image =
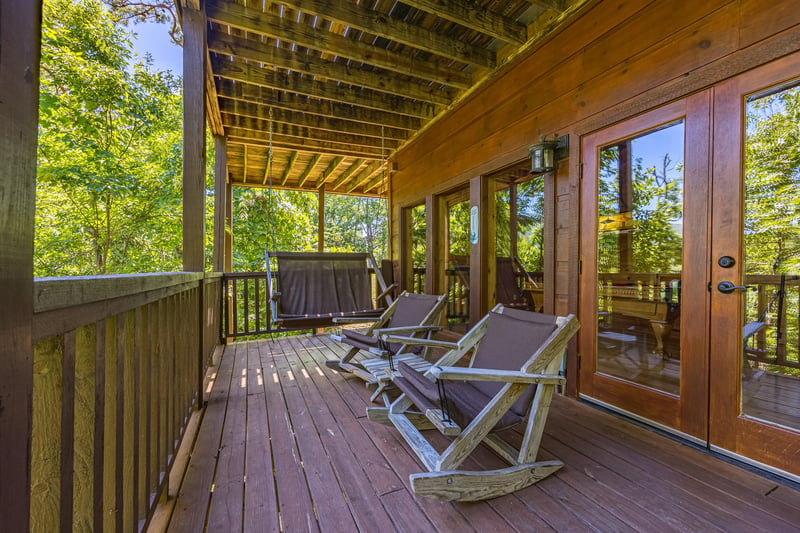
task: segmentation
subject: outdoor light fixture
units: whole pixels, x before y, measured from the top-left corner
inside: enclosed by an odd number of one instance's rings
[[[534,144],[529,147],[529,155],[531,159],[531,169],[530,174],[540,174],[550,172],[554,169],[555,161],[567,156],[568,144],[568,136],[563,136],[554,140],[544,140],[544,138],[538,143]]]

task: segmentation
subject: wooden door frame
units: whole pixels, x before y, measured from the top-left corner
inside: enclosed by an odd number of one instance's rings
[[[710,368],[715,380],[711,387],[709,440],[711,448],[722,453],[768,465],[792,465],[791,475],[800,476],[800,464],[791,458],[800,457],[800,432],[785,429],[741,415],[741,365],[742,343],[741,335],[725,334],[731,331],[741,332],[742,302],[737,293],[726,295],[714,289],[723,280],[742,281],[742,261],[738,260],[732,268],[721,268],[715,260],[722,255],[730,255],[740,260],[743,252],[743,194],[745,97],[800,78],[800,52],[751,70],[716,86],[714,90],[714,155],[712,200],[713,240],[710,259],[711,312],[713,317],[710,327],[715,340],[710,357]],[[738,209],[731,209],[730,196],[733,190],[738,196]]]
[[[607,403],[610,397],[622,410],[655,422],[691,438],[703,441],[707,440],[708,384],[707,352],[708,348],[708,327],[687,327],[707,323],[708,309],[707,285],[708,219],[710,96],[709,91],[703,91],[583,136],[581,142],[583,177],[581,184],[580,228],[581,272],[579,276],[579,316],[582,326],[579,339],[580,367],[580,395]],[[597,238],[597,172],[599,148],[640,134],[681,119],[685,119],[684,142],[684,228],[691,228],[692,237],[683,249],[682,295],[703,295],[687,306],[682,302],[681,323],[688,326],[681,329],[681,350],[680,393],[678,397],[613,377],[596,374]]]

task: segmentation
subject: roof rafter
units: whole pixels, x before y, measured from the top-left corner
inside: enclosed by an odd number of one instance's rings
[[[312,13],[344,24],[371,34],[456,61],[493,69],[496,65],[496,55],[490,50],[469,44],[403,21],[354,3],[334,2],[327,0],[281,0],[281,2],[305,13]]]
[[[461,89],[470,88],[473,82],[471,75],[449,66],[445,63],[434,65],[425,64],[393,51],[374,47],[370,44],[354,40],[319,29],[313,28],[254,9],[244,7],[235,3],[218,0],[208,0],[205,5],[208,18],[218,23],[235,27],[253,33],[265,35],[295,43],[300,46],[337,55],[354,61],[361,62],[398,73]]]
[[[390,111],[420,118],[428,118],[434,114],[432,104],[418,103],[391,96],[381,95],[375,91],[364,89],[359,90],[344,87],[334,82],[322,82],[294,73],[277,72],[273,69],[260,68],[251,64],[228,60],[217,57],[211,61],[216,74],[222,77],[277,89],[288,90],[299,94],[384,111]]]
[[[298,180],[298,187],[302,188],[316,166],[319,161],[321,154],[315,154],[309,163],[300,176]]]
[[[265,87],[221,78],[217,80],[219,97],[273,107],[275,110],[280,109],[302,113],[319,117],[325,117],[379,126],[384,125],[388,127],[411,131],[419,129],[422,125],[422,119],[393,113],[388,111],[371,110],[330,101],[310,98],[305,96],[290,94]]]
[[[452,102],[453,96],[441,91],[434,91],[432,87],[377,72],[371,72],[335,62],[327,61],[273,46],[264,47],[253,41],[232,35],[214,34],[208,40],[209,50],[224,55],[268,64],[279,68],[303,73],[398,96],[435,104],[446,105]]]
[[[318,129],[330,132],[363,135],[372,137],[381,138],[381,130],[379,126],[310,115],[305,113],[292,112],[284,109],[273,109],[272,117],[273,123],[281,123]],[[255,104],[224,98],[220,98],[220,112],[261,119],[268,115],[269,111],[261,104]],[[385,139],[406,140],[410,137],[407,131],[388,127],[383,130]]]
[[[485,9],[477,9],[460,0],[403,0],[403,3],[454,22],[458,24],[492,36],[503,41],[510,43],[523,44],[527,39],[527,31],[526,26],[514,20]]]

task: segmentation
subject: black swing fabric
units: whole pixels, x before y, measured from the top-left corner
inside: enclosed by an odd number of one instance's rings
[[[384,308],[374,308],[372,304],[370,276],[367,263],[367,254],[359,253],[319,253],[269,252],[268,256],[277,258],[279,301],[278,319],[295,319],[319,317],[352,316],[379,316]]]

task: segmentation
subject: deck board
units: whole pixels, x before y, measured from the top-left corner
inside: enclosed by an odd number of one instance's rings
[[[477,503],[447,503],[414,496],[409,487],[408,475],[421,470],[420,462],[394,429],[371,422],[364,416],[370,393],[361,381],[326,368],[323,360],[342,356],[345,350],[326,335],[229,344],[218,367],[200,429],[168,529],[175,532],[220,531],[563,531],[567,530],[630,531],[789,531],[800,525],[800,491],[585,404],[558,396],[554,398],[540,452],[541,459],[558,458],[566,465],[544,481],[505,497]],[[488,449],[478,448],[465,466],[496,467],[503,463]],[[519,433],[511,431],[510,439],[520,439]],[[436,445],[445,445],[445,437],[439,437]]]

